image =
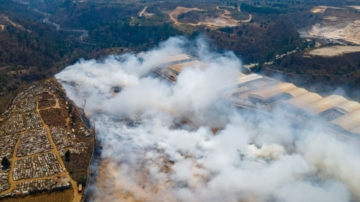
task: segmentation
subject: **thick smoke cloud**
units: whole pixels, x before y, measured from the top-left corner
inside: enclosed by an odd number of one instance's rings
[[[184,38],[171,38],[149,52],[111,56],[102,61],[81,61],[67,68],[56,76],[66,90],[69,97],[82,107],[96,125],[97,136],[103,149],[96,182],[92,186],[92,201],[242,201],[339,202],[360,200],[360,154],[358,145],[324,131],[315,123],[303,128],[293,127],[293,123],[280,111],[269,112],[258,110],[250,111],[239,110],[223,97],[223,89],[232,85],[238,76],[237,72],[241,66],[241,62],[232,52],[218,53],[210,51],[206,40],[189,41]],[[150,74],[154,67],[164,62],[167,56],[180,53],[189,53],[196,56],[207,65],[208,69],[194,68],[187,68],[179,75],[176,83],[171,84]],[[121,87],[121,91],[115,95],[111,92],[113,87]]]

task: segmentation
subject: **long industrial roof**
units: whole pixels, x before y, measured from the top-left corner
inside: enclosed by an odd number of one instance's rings
[[[353,133],[355,133],[360,135],[360,126],[358,126],[356,127],[350,131]]]
[[[359,109],[340,117],[332,121],[331,122],[331,123],[339,126],[348,131],[350,131],[358,126],[360,126],[360,109]]]
[[[309,92],[303,88],[296,88],[294,89],[293,89],[289,91],[286,92],[286,94],[288,94],[292,96],[293,97],[297,97],[307,93]]]
[[[268,87],[263,89],[257,90],[254,91],[249,94],[249,97],[251,97],[263,100],[265,101],[273,98],[283,93],[291,90],[296,88],[296,86],[290,83],[281,83],[274,86]]]
[[[347,101],[348,101],[347,99],[339,95],[331,95],[329,96],[311,103],[303,106],[301,108],[309,114],[314,115],[314,116],[326,111],[336,106],[346,102]]]
[[[195,61],[186,62],[178,64],[176,64],[169,66],[169,68],[178,73],[182,71],[182,69],[187,67],[192,68],[197,68],[204,69],[206,66],[206,64],[201,62],[197,60],[193,60]]]
[[[179,54],[175,55],[169,56],[165,59],[164,63],[170,63],[179,62],[183,62],[187,61],[192,60],[193,57],[189,55],[185,54]]]
[[[307,93],[300,96],[284,101],[284,103],[291,105],[296,108],[299,108],[308,104],[316,101],[321,99],[323,98],[319,95],[315,93]]]
[[[248,94],[249,97],[257,98],[265,101],[273,98],[279,95],[283,94],[291,96],[292,98],[288,100],[282,101],[285,105],[289,105],[295,108],[297,108],[315,116],[331,109],[336,110],[346,115],[344,115],[331,121],[332,124],[352,133],[360,134],[360,103],[348,100],[341,96],[337,95],[333,95],[323,98],[318,94],[309,92],[303,88],[298,88],[294,85],[290,83],[278,83],[278,81],[267,82],[268,78],[257,74],[242,75],[240,72],[237,81],[238,87],[242,86],[251,91],[250,89],[259,89],[253,91]],[[164,75],[168,77],[172,80],[176,80],[176,75],[184,69],[182,68],[195,68],[206,69],[207,64],[199,61],[195,58],[189,55],[183,54],[168,56],[164,61],[164,62],[168,67]],[[242,102],[238,105],[245,106],[251,105],[251,101],[242,100],[238,99],[235,103]],[[267,85],[254,85],[253,81],[257,84],[263,82]],[[232,94],[237,94],[237,92],[232,92]],[[244,89],[240,91],[238,92],[242,93]],[[271,87],[264,87],[269,86]]]
[[[252,81],[260,79],[264,78],[263,77],[257,74],[250,74],[248,75],[239,77],[238,82],[238,84],[242,84]]]
[[[335,109],[345,114],[349,113],[358,109],[360,109],[360,104],[358,102],[352,101],[349,101],[345,102],[339,105],[334,108]]]

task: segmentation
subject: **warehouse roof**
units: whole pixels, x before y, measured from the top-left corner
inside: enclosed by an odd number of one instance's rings
[[[360,126],[358,126],[353,129],[350,131],[352,132],[360,135]]]
[[[179,54],[175,55],[169,56],[165,59],[164,63],[177,63],[189,61],[193,59],[193,57],[189,55],[185,54]]]
[[[308,104],[316,101],[321,99],[323,98],[319,95],[315,93],[308,93],[301,95],[297,97],[289,99],[289,100],[284,101],[284,103],[288,104],[296,108],[299,108]]]
[[[358,102],[352,101],[348,101],[346,102],[345,102],[339,105],[334,108],[335,109],[341,112],[346,114],[356,110],[359,109],[360,109],[360,104]]]
[[[238,82],[238,84],[242,84],[252,81],[260,79],[264,78],[263,77],[257,74],[250,74],[248,75],[239,77]]]
[[[274,86],[263,88],[265,89],[256,90],[250,93],[249,96],[250,97],[256,98],[265,101],[273,98],[288,91],[296,88],[296,86],[290,83],[281,83]]]
[[[176,64],[169,66],[169,68],[178,73],[182,71],[182,69],[187,67],[192,68],[197,68],[204,69],[206,66],[206,64],[201,62],[197,60],[192,61],[188,62],[187,62]]]
[[[332,121],[331,122],[331,123],[339,126],[348,131],[350,131],[358,126],[360,126],[360,109],[359,109],[340,117]]]
[[[326,111],[347,101],[348,101],[347,99],[339,95],[331,95],[329,96],[311,103],[303,106],[301,108],[308,113],[314,116]]]
[[[286,94],[288,94],[292,96],[293,97],[297,97],[307,93],[309,92],[303,88],[296,88],[294,89],[293,89],[289,91],[286,92]]]

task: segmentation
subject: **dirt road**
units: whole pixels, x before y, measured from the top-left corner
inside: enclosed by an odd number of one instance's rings
[[[325,47],[312,50],[309,53],[309,55],[314,55],[318,56],[331,57],[348,53],[356,52],[360,52],[360,46],[334,46],[330,47]]]
[[[145,13],[148,6],[145,6],[143,10],[139,13],[139,17],[143,17],[141,16]]]
[[[40,111],[38,107],[38,96],[36,100],[37,105],[36,110],[40,117],[44,127],[46,130],[49,141],[53,148],[52,151],[56,156],[59,162],[63,168],[66,168],[64,163],[59,153],[51,135],[50,129],[46,123],[45,125],[45,123],[41,116]],[[66,177],[72,185],[72,188],[74,192],[74,195],[73,202],[80,202],[82,197],[82,195],[78,193],[77,188],[77,182],[72,179],[67,171],[63,172],[62,175]],[[53,108],[60,105],[58,105],[55,105]],[[57,103],[58,104],[58,98],[57,100],[56,99]]]
[[[224,11],[223,12],[219,17],[209,18],[204,21],[202,21],[195,23],[180,23],[177,19],[177,18],[180,14],[185,13],[192,11],[206,11],[206,10],[195,8],[197,7],[193,8],[178,7],[172,11],[168,14],[171,20],[176,25],[184,24],[194,26],[199,26],[204,25],[210,27],[232,27],[237,26],[239,22],[246,23],[250,22],[252,20],[252,16],[253,15],[249,14],[249,19],[243,20],[237,20],[233,19],[231,15],[232,13],[229,11],[225,9],[221,9],[218,7],[215,8],[218,10]]]

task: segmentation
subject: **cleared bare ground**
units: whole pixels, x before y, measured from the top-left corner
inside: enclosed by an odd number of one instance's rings
[[[354,9],[360,10],[360,6],[348,6],[354,8],[356,8]]]
[[[331,57],[348,53],[356,52],[360,52],[360,46],[333,46],[331,47],[325,47],[312,50],[309,53],[309,55],[320,56]]]
[[[312,9],[311,12],[316,13],[321,13],[323,14],[322,18],[324,18],[316,24],[310,29],[305,31],[300,31],[301,35],[308,36],[318,38],[323,38],[333,40],[342,40],[356,44],[360,46],[360,15],[355,12],[349,8],[345,7],[333,7],[319,6]]]
[[[14,197],[2,199],[1,202],[44,202],[48,201],[55,202],[69,202],[73,201],[74,195],[74,193],[72,189],[67,189],[67,190],[51,192],[41,192],[43,193],[29,195],[25,197]]]
[[[218,7],[215,9],[220,10],[223,12],[220,16],[211,18],[207,18],[206,20],[195,23],[182,23],[177,20],[178,16],[183,13],[186,13],[192,11],[206,11],[206,10],[195,8],[197,7],[193,8],[177,7],[177,8],[170,12],[169,15],[170,19],[174,22],[175,25],[185,24],[193,26],[198,26],[202,25],[210,27],[232,27],[237,26],[239,22],[250,22],[253,16],[249,15],[249,19],[240,21],[236,20],[231,17],[231,12],[227,10],[223,9],[221,9]]]
[[[319,6],[315,7],[312,9],[311,10],[312,13],[324,13],[328,8],[337,9],[342,9],[344,8],[336,7],[322,6]]]
[[[358,20],[343,27],[329,26],[323,26],[319,24],[314,25],[308,34],[312,36],[319,36],[324,38],[333,39],[342,39],[360,45],[360,20]]]

